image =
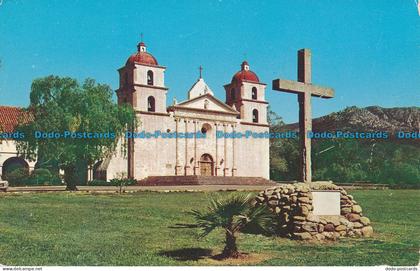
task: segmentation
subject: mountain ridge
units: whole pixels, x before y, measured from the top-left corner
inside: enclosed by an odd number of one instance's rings
[[[313,132],[322,132],[326,131],[330,132],[339,131],[347,131],[351,132],[362,131],[385,131],[394,133],[399,131],[408,132],[420,132],[420,107],[400,107],[386,108],[378,106],[371,106],[360,108],[355,106],[351,106],[339,111],[312,120]],[[288,130],[296,131],[300,128],[298,123],[294,123],[283,126],[282,128]]]

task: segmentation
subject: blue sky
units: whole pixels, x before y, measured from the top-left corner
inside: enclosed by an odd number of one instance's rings
[[[323,1],[244,1],[126,1],[122,0],[102,1],[76,1],[0,0],[0,105],[28,106],[30,86],[33,79],[51,74],[74,77],[81,80],[91,77],[116,89],[118,85],[117,70],[135,50],[142,32],[150,53],[156,57],[161,65],[167,66],[166,84],[169,88],[168,105],[174,96],[179,100],[184,100],[189,88],[197,80],[199,64],[204,67],[203,76],[218,98],[225,100],[223,85],[230,82],[232,75],[239,70],[240,63],[246,58],[261,80],[267,84],[267,98],[272,108],[288,122],[296,122],[298,115],[297,97],[291,94],[275,92],[271,88],[271,81],[277,77],[296,80],[296,51],[301,48],[311,48],[313,67],[312,83],[333,87],[336,91],[336,98],[327,100],[313,97],[313,116],[317,117],[352,105],[361,106],[377,105],[386,107],[405,106],[420,106],[420,20],[414,0],[382,1]]]

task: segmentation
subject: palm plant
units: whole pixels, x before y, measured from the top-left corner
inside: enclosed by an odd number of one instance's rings
[[[272,223],[272,214],[265,205],[259,206],[253,206],[252,202],[254,197],[250,194],[231,194],[227,197],[223,198],[219,197],[210,199],[210,203],[207,209],[200,211],[195,209],[191,212],[196,221],[196,227],[201,228],[203,231],[200,237],[204,237],[217,228],[222,228],[225,232],[225,246],[221,256],[223,258],[237,258],[241,255],[238,250],[237,243],[237,238],[239,233],[252,229],[258,229],[261,231],[268,231]]]

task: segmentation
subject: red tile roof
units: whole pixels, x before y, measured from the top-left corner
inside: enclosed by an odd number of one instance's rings
[[[140,42],[137,46],[138,50],[138,52],[130,56],[127,61],[126,64],[132,64],[136,63],[149,65],[156,66],[158,65],[158,63],[155,57],[149,53],[144,51],[141,51],[141,47],[146,47],[145,43],[144,42]]]
[[[25,112],[23,108],[8,106],[0,106],[0,132],[12,133],[19,124],[26,123],[30,122],[33,119],[31,115]]]
[[[247,61],[243,61],[241,65],[241,70],[236,73],[233,77],[232,79],[232,83],[235,82],[239,83],[239,85],[242,81],[259,82],[259,78],[258,77],[253,71],[244,69],[246,68],[244,67],[247,66],[249,67],[249,65]]]

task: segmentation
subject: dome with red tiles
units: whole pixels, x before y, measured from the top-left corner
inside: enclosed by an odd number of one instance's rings
[[[236,73],[233,77],[232,79],[232,83],[235,82],[240,83],[243,81],[256,82],[258,83],[259,82],[259,78],[258,77],[254,72],[249,69],[249,65],[247,61],[243,61],[241,65],[241,70]]]
[[[126,65],[129,64],[133,64],[135,63],[139,64],[152,65],[156,66],[159,64],[158,63],[155,57],[146,51],[146,46],[144,42],[140,42],[137,46],[138,51],[134,54],[129,57],[126,63]]]

